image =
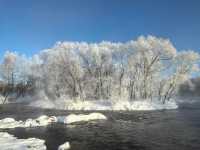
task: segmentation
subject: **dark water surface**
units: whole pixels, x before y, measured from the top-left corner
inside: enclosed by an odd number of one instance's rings
[[[200,106],[199,102],[194,104],[183,104],[179,109],[175,110],[151,111],[142,111],[120,112],[101,112],[109,118],[105,122],[104,120],[86,123],[71,125],[67,125],[55,123],[46,127],[28,128],[20,128],[4,130],[0,129],[0,131],[5,131],[19,138],[37,137],[35,138],[45,139],[48,150],[57,150],[58,146],[69,140],[71,146],[71,150],[200,150]],[[0,119],[7,117],[12,117],[18,120],[24,120],[28,118],[35,118],[41,115],[67,115],[71,113],[88,113],[90,112],[76,111],[66,111],[42,109],[34,108],[17,104],[9,104],[5,106],[0,106]]]

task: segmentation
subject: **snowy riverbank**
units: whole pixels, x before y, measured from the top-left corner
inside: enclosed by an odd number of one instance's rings
[[[149,110],[153,110],[172,109],[177,109],[178,107],[177,103],[173,100],[169,101],[167,101],[163,104],[162,102],[158,101],[144,100],[132,101],[128,101],[124,100],[120,101],[98,100],[93,100],[89,101],[85,100],[86,101],[80,100],[66,100],[61,99],[54,101],[55,102],[48,100],[38,100],[30,103],[30,106],[45,108],[52,108],[70,110],[112,110],[117,111],[121,110],[126,111],[126,110],[130,111]]]
[[[162,103],[162,102],[155,99],[151,100],[151,99],[140,100],[136,100],[130,101],[125,99],[111,100],[84,100],[76,99],[74,100],[70,99],[66,96],[62,96],[59,98],[54,100],[50,100],[44,93],[45,92],[41,92],[40,94],[33,96],[27,96],[16,99],[15,103],[25,103],[31,106],[35,107],[46,108],[54,109],[73,110],[103,110],[120,111],[118,110],[127,111],[131,111],[148,110],[152,110],[173,109],[177,109],[178,107],[179,98],[176,100],[173,99],[169,101],[165,101],[165,103]],[[12,103],[8,101],[7,101],[7,103]]]
[[[114,102],[106,101],[82,101],[78,100],[80,101],[67,101],[65,107],[66,110],[117,110],[115,111],[122,110],[153,110],[170,109],[177,109],[178,107],[175,101],[169,101],[164,104],[160,102],[154,102],[149,100],[141,101],[131,101],[133,102],[127,101],[118,101]]]

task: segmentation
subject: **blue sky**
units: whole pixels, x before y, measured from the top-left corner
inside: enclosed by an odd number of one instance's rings
[[[177,49],[189,49],[200,50],[200,0],[0,0],[0,55],[1,57],[6,50],[12,50],[30,56],[45,48],[51,47],[57,41],[76,41],[99,42],[103,40],[116,41],[126,41],[134,39],[140,35],[147,35],[149,34],[157,36],[169,38],[173,42]]]

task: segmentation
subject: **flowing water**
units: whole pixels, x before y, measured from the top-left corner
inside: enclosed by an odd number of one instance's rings
[[[183,104],[179,109],[175,110],[151,111],[133,111],[111,112],[113,111],[105,112],[101,112],[108,117],[108,120],[93,121],[86,123],[82,123],[71,125],[67,125],[56,123],[46,127],[6,129],[0,129],[0,132],[5,131],[19,138],[25,138],[34,137],[44,139],[48,150],[56,150],[58,146],[69,140],[71,146],[71,150],[200,150],[200,103],[195,103],[193,104]],[[62,115],[67,115],[71,113],[82,113],[86,114],[90,112],[76,111],[68,111],[58,110],[42,109],[30,107],[19,104],[9,104],[5,106],[0,106],[0,119],[7,117],[12,117],[18,120],[24,120],[28,118],[35,118],[41,115],[53,115],[57,116]]]

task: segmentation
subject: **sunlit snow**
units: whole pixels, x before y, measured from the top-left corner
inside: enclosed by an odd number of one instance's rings
[[[92,113],[87,115],[81,114],[79,115],[71,114],[67,116],[49,116],[43,115],[39,117],[36,119],[32,119],[30,118],[25,121],[20,121],[22,120],[17,121],[13,118],[7,118],[0,120],[0,128],[13,128],[20,127],[24,128],[29,127],[46,126],[54,122],[58,122],[66,124],[70,124],[72,123],[84,121],[97,120],[106,120],[107,118],[107,117],[100,113]]]
[[[100,113],[91,113],[87,115],[81,114],[77,115],[73,114],[71,114],[65,117],[57,117],[58,120],[56,121],[61,122],[66,124],[70,124],[72,123],[85,121],[96,120],[106,120],[107,118],[106,116]]]
[[[41,116],[35,119],[32,119],[30,118],[24,121],[18,120],[20,121],[17,121],[13,118],[7,118],[0,120],[0,128],[9,128],[24,127],[32,127],[41,126],[45,126],[51,123],[52,122],[53,122],[52,118],[44,115]]]
[[[156,101],[147,100],[143,101],[127,101],[125,100],[112,102],[108,101],[84,101],[78,100],[80,101],[67,101],[65,107],[65,109],[70,110],[153,110],[172,109],[177,109],[178,107],[177,103],[174,101],[169,101],[164,104],[162,102]]]

